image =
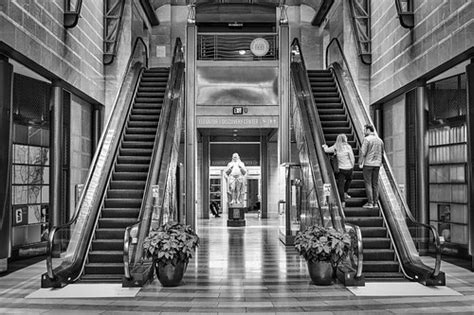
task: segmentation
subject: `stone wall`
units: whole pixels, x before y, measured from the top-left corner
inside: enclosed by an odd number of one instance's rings
[[[4,43],[63,80],[76,87],[102,104],[104,100],[104,87],[103,78],[104,68],[102,60],[103,8],[102,1],[84,1],[78,25],[70,30],[63,27],[63,0],[46,1],[33,1],[19,0],[17,1],[0,1],[0,41]]]
[[[414,1],[415,27],[411,30],[402,27],[397,16],[395,2],[391,0],[371,1],[372,9],[372,57],[371,80],[371,100],[372,104],[446,62],[474,45],[474,2],[469,0],[442,1],[444,0]]]

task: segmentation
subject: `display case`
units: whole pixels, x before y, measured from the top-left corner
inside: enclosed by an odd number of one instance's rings
[[[218,210],[219,214],[222,213],[222,184],[221,186],[222,181],[221,178],[211,178],[210,181],[210,194],[209,199],[210,203],[214,203],[218,204]]]

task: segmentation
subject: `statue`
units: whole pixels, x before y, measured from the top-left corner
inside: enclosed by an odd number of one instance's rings
[[[242,204],[243,202],[244,175],[246,175],[247,171],[243,162],[241,161],[238,153],[234,153],[232,156],[232,161],[228,163],[227,168],[225,172],[228,177],[229,183],[229,193],[231,197],[230,204]]]

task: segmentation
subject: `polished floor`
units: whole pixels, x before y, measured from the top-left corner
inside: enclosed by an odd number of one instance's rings
[[[462,294],[458,296],[437,296],[357,297],[339,283],[328,287],[318,287],[310,283],[304,260],[300,258],[292,247],[285,248],[278,240],[278,220],[261,220],[254,214],[248,214],[246,227],[234,228],[227,228],[225,218],[213,218],[199,222],[198,233],[201,238],[201,244],[186,273],[183,285],[175,288],[163,288],[157,280],[141,289],[134,298],[42,299],[24,299],[27,295],[39,289],[40,285],[40,275],[45,269],[44,261],[14,272],[0,278],[0,314],[18,313],[23,314],[99,314],[185,313],[202,313],[206,314],[227,313],[300,313],[304,312],[329,314],[406,313],[474,313],[474,273],[467,270],[448,263],[443,263],[442,268],[447,274],[448,287]],[[425,259],[430,263],[430,258]]]

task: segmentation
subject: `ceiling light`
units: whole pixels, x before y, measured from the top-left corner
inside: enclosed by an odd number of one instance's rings
[[[240,55],[245,55],[246,54],[246,50],[240,50],[238,51]]]

